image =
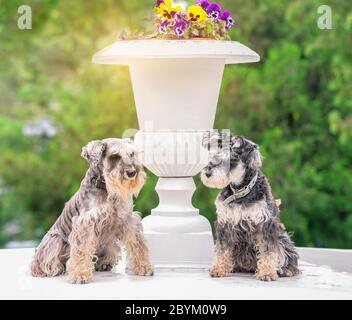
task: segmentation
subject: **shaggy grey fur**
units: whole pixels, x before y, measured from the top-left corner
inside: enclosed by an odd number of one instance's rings
[[[45,236],[37,249],[31,268],[32,276],[56,276],[68,271],[70,280],[74,283],[85,283],[90,281],[94,268],[98,271],[110,270],[118,261],[121,245],[126,246],[131,267],[136,274],[143,275],[151,275],[153,271],[148,259],[148,252],[143,235],[139,214],[133,213],[133,196],[138,194],[144,183],[146,177],[142,166],[138,158],[138,150],[129,140],[113,139],[107,139],[100,141],[92,141],[82,149],[82,157],[86,159],[90,166],[77,192],[66,204],[60,216]]]
[[[282,276],[293,276],[298,274],[298,256],[293,243],[280,220],[280,212],[273,197],[270,185],[267,179],[259,169],[262,164],[262,158],[260,154],[258,145],[240,136],[227,136],[223,134],[210,134],[204,141],[204,146],[211,149],[211,162],[202,170],[201,179],[205,185],[221,189],[216,201],[217,213],[218,217],[215,225],[217,238],[216,245],[217,262],[211,272],[211,276],[223,276],[232,271],[256,272],[259,279],[267,281],[276,279],[275,274]],[[233,194],[232,189],[239,190],[248,185],[258,171],[258,179],[248,195],[232,201],[227,205],[222,202]]]

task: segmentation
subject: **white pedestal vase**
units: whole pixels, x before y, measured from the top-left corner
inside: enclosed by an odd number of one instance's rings
[[[186,268],[208,268],[211,262],[213,253],[213,239],[211,227],[209,221],[199,214],[199,210],[192,205],[192,197],[195,190],[195,184],[192,177],[197,174],[208,163],[208,152],[200,146],[205,131],[188,131],[150,132],[138,131],[134,141],[144,149],[143,162],[147,168],[159,177],[156,189],[160,199],[158,207],[152,210],[151,215],[143,219],[144,231],[149,242],[152,261],[156,266]]]
[[[160,178],[156,187],[160,201],[158,207],[152,210],[151,215],[143,219],[144,231],[149,242],[152,262],[158,267],[207,268],[211,265],[213,254],[213,238],[210,224],[192,204],[192,196],[195,189],[193,178],[208,163],[208,153],[200,146],[204,132],[213,128],[223,72],[225,64],[256,62],[260,59],[257,53],[237,42],[205,40],[186,41],[146,40],[118,42],[97,53],[93,58],[93,63],[108,64],[120,64],[129,65],[140,130],[134,140],[143,150],[143,163],[152,172]]]

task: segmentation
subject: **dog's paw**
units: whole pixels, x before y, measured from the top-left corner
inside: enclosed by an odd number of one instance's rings
[[[256,273],[256,275],[255,275],[257,280],[264,281],[276,281],[278,279],[278,275],[276,271],[275,273]]]
[[[214,278],[218,278],[227,276],[227,274],[224,270],[220,268],[215,266],[216,267],[211,268],[209,271],[209,275]]]
[[[95,268],[95,270],[99,272],[110,271],[113,269],[113,265],[109,264],[99,264],[101,265],[97,265]]]
[[[78,274],[69,275],[69,281],[73,284],[87,284],[92,281],[92,275],[90,275],[83,273],[76,273]]]
[[[154,270],[152,266],[150,265],[139,265],[141,266],[137,266],[133,268],[132,267],[132,272],[134,275],[141,276],[153,276],[154,274]]]
[[[32,277],[36,277],[43,278],[48,276],[44,273],[44,272],[39,269],[34,269],[30,270],[30,274]]]
[[[299,275],[300,273],[299,269],[295,267],[290,267],[286,268],[283,268],[281,273],[278,275],[281,277],[293,277]]]

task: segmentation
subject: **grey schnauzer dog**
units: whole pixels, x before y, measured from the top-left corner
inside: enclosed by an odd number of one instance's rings
[[[203,145],[210,149],[210,163],[202,170],[201,179],[207,187],[222,189],[216,200],[217,218],[216,225],[216,255],[214,264],[210,272],[211,277],[223,277],[232,272],[255,272],[256,278],[265,281],[277,280],[278,276],[289,277],[299,274],[298,265],[298,256],[293,243],[280,220],[280,212],[278,206],[273,197],[268,180],[260,170],[262,163],[262,158],[257,145],[241,136],[233,136],[229,134],[220,134],[210,133],[205,139]]]
[[[67,272],[69,280],[73,283],[83,284],[92,280],[93,271],[103,271],[110,270],[117,264],[120,257],[121,245],[126,247],[128,263],[132,272],[137,275],[148,276],[153,274],[153,269],[149,261],[149,253],[143,234],[140,216],[133,212],[133,196],[137,196],[145,181],[146,175],[138,158],[138,150],[130,140],[112,138],[99,141],[92,141],[82,149],[82,157],[88,161],[90,167],[85,176],[78,191],[66,204],[61,214],[55,223],[44,237],[36,251],[31,267],[31,274],[36,277],[56,276]]]

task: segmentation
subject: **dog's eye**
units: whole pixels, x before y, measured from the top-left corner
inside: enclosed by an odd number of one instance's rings
[[[239,148],[241,146],[241,142],[240,141],[236,141],[233,146],[235,148]]]
[[[221,160],[219,159],[215,159],[210,162],[210,166],[214,167],[220,165],[221,164]]]
[[[118,154],[112,154],[109,158],[111,159],[109,160],[117,161],[121,159],[121,156]]]
[[[130,157],[134,158],[133,157],[135,156],[135,152],[131,152]]]

